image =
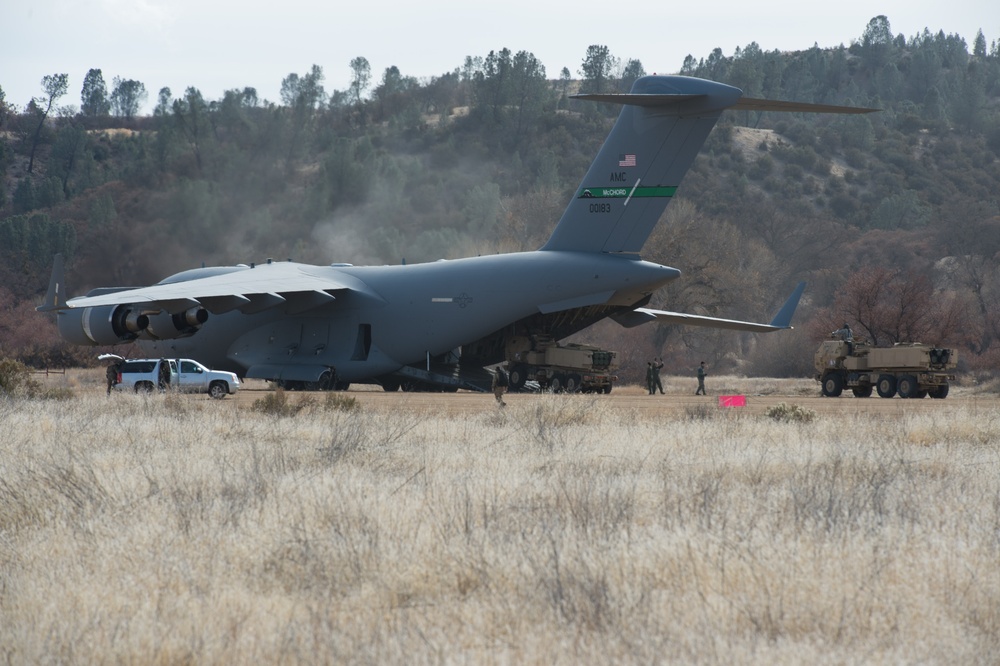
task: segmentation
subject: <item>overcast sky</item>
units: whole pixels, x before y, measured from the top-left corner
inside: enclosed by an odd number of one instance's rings
[[[1000,38],[1000,2],[981,0],[841,0],[826,2],[762,0],[673,3],[596,1],[552,2],[509,0],[493,3],[458,1],[309,2],[301,0],[32,0],[6,3],[0,14],[0,83],[8,102],[22,108],[32,97],[42,95],[40,80],[47,74],[69,73],[69,91],[59,104],[79,107],[82,82],[89,68],[100,68],[110,93],[114,76],[142,81],[149,96],[143,112],[150,112],[160,88],[169,87],[176,98],[190,85],[199,89],[207,100],[218,100],[226,89],[254,86],[263,100],[278,101],[281,80],[290,73],[306,74],[314,63],[324,68],[326,92],[349,87],[351,58],[363,55],[371,65],[373,83],[379,81],[385,68],[396,65],[403,75],[425,79],[460,68],[466,55],[485,56],[491,50],[530,51],[543,63],[549,78],[557,78],[564,66],[576,77],[587,48],[594,44],[607,45],[615,58],[640,60],[648,73],[677,73],[688,53],[701,60],[718,46],[728,55],[754,41],[765,51],[832,47],[859,39],[871,17],[886,14],[894,33],[910,37],[926,29],[961,35],[971,48],[977,31],[982,29],[988,45]]]

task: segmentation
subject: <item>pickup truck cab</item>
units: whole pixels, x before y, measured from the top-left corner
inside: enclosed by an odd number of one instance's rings
[[[121,390],[131,389],[136,392],[151,392],[155,389],[197,393],[206,393],[214,399],[220,399],[239,390],[240,384],[237,376],[232,372],[212,370],[192,359],[126,359],[114,354],[102,354],[98,358],[102,360],[113,360],[119,363],[118,377],[114,388]]]

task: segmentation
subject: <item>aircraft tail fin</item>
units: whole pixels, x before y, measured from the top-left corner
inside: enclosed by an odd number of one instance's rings
[[[715,82],[683,76],[647,76],[638,79],[628,94],[585,94],[573,96],[578,99],[624,105],[618,119],[549,240],[541,249],[638,254],[723,111],[729,108],[766,111],[845,113],[867,113],[875,109],[868,109],[744,98],[740,89]]]
[[[59,253],[54,256],[53,268],[46,296],[42,305],[36,307],[36,311],[45,312],[56,311],[66,309],[66,294],[64,272],[64,259],[63,254]]]

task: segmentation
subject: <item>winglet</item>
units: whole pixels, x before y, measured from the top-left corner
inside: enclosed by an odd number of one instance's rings
[[[64,276],[64,259],[63,254],[59,253],[54,256],[53,270],[50,279],[48,290],[42,305],[36,307],[36,311],[43,312],[48,312],[66,309],[65,285]]]
[[[803,281],[798,284],[793,292],[769,324],[773,327],[786,329],[791,328],[791,321],[805,287],[806,283]]]

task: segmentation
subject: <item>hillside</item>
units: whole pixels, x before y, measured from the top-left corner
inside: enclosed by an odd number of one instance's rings
[[[36,364],[82,361],[92,352],[68,349],[56,342],[50,321],[31,311],[44,289],[53,252],[67,253],[70,288],[75,294],[97,285],[146,284],[193,266],[287,258],[308,262],[398,263],[538,247],[547,237],[612,124],[612,110],[567,99],[570,90],[624,90],[641,70],[633,62],[610,78],[552,81],[531,54],[502,51],[467,61],[467,67],[422,82],[389,69],[370,93],[354,101],[345,93],[325,94],[312,75],[294,76],[282,105],[262,104],[249,87],[212,102],[190,87],[181,98],[167,95],[153,117],[126,119],[83,115],[0,114],[0,196],[0,352]],[[893,36],[886,17],[876,17],[849,46],[792,53],[764,52],[755,42],[727,57],[718,49],[700,61],[689,59],[681,73],[738,85],[747,96],[876,107],[882,112],[863,117],[729,113],[715,130],[642,255],[682,269],[684,277],[657,295],[653,305],[736,318],[766,318],[800,279],[810,283],[793,331],[779,341],[735,333],[648,327],[626,331],[611,323],[592,328],[583,337],[621,350],[640,373],[645,358],[660,354],[670,367],[687,368],[703,357],[720,370],[780,375],[808,373],[814,340],[846,320],[882,345],[907,338],[961,347],[964,369],[1000,369],[1000,203],[1000,53],[977,36],[971,52],[963,37],[941,33]]]

